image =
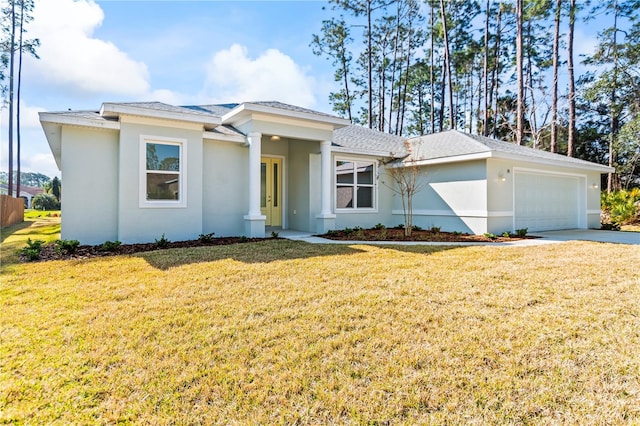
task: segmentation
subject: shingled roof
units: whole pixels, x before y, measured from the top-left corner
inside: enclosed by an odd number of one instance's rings
[[[578,167],[594,166],[594,163],[541,150],[527,147],[478,135],[474,135],[455,130],[442,132],[410,139],[412,149],[411,156],[404,161],[418,161],[433,160],[478,154],[510,156],[511,155],[536,162],[545,161],[561,161],[565,163],[570,163]]]
[[[333,144],[340,147],[352,149],[365,152],[368,151],[375,151],[387,153],[391,157],[403,157],[407,155],[405,144],[406,138],[374,130],[356,125],[351,125],[334,130],[334,135]]]

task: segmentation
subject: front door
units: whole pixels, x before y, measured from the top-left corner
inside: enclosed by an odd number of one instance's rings
[[[265,226],[282,226],[282,159],[276,158],[262,157],[261,162],[261,214],[266,216]]]

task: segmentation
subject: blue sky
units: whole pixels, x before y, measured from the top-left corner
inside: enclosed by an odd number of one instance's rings
[[[37,112],[73,109],[99,109],[102,102],[156,100],[176,104],[195,104],[233,102],[249,100],[277,100],[329,112],[328,94],[334,87],[332,70],[329,61],[312,53],[309,45],[313,33],[319,32],[322,20],[329,16],[325,1],[136,1],[36,0],[34,20],[29,27],[29,37],[37,37],[41,40],[40,60],[25,59],[23,71],[22,114],[22,170],[60,176],[39,123]],[[4,108],[1,118],[1,170],[7,170],[7,112]]]
[[[103,102],[156,100],[179,105],[264,100],[276,100],[331,113],[327,95],[336,88],[330,60],[313,55],[309,45],[314,33],[319,33],[323,19],[329,18],[332,12],[325,1],[143,1],[35,0],[34,20],[28,27],[30,37],[39,37],[41,60],[25,59],[23,71],[22,115],[22,170],[60,176],[38,120],[37,112],[73,109],[99,109]],[[5,108],[0,114],[0,169],[7,170],[7,112]],[[594,35],[577,34],[577,52],[587,52],[597,42]]]

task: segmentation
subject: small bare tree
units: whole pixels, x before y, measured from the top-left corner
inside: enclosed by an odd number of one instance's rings
[[[383,183],[401,197],[404,219],[404,235],[408,237],[412,236],[413,220],[413,198],[415,194],[419,192],[426,186],[427,182],[425,178],[426,174],[421,166],[417,165],[414,158],[411,157],[411,146],[407,140],[405,146],[409,154],[406,158],[410,161],[403,162],[397,161],[387,163],[386,172],[392,180],[391,184]]]

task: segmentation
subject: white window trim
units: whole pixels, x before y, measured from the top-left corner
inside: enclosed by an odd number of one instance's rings
[[[375,159],[341,156],[335,156],[333,159],[333,173],[334,211],[337,213],[350,213],[354,214],[363,213],[378,213],[378,163]],[[373,166],[373,207],[338,208],[337,205],[338,187],[336,170],[338,161],[344,161],[356,163],[371,163]],[[357,180],[357,172],[354,173],[354,189],[358,187]],[[354,191],[354,197],[357,197],[355,189]]]
[[[139,208],[187,208],[187,140],[182,138],[172,138],[159,136],[145,135],[140,135],[139,152]],[[179,168],[179,200],[147,200],[146,195],[147,180],[146,157],[146,143],[155,143],[169,145],[176,145],[180,147]]]

